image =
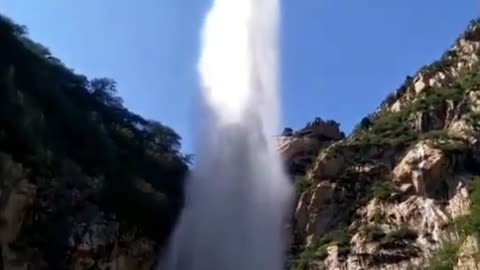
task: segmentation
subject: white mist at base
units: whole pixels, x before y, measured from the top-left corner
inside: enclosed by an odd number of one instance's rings
[[[202,83],[202,112],[196,117],[197,133],[196,163],[186,188],[186,204],[170,242],[165,258],[158,269],[165,270],[279,270],[284,268],[287,217],[290,199],[291,187],[282,167],[281,159],[274,146],[272,136],[278,128],[277,47],[278,0],[215,0],[206,20],[202,35],[202,50],[199,66]]]

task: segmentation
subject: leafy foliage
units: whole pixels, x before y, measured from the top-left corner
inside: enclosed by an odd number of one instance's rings
[[[180,153],[180,136],[172,129],[156,121],[147,120],[125,108],[121,99],[118,95],[115,81],[107,78],[88,79],[67,68],[45,47],[29,39],[26,28],[15,24],[8,18],[0,16],[0,83],[0,151],[7,153],[13,160],[29,171],[29,179],[39,186],[38,195],[64,202],[50,218],[39,219],[35,225],[38,230],[47,230],[51,221],[72,211],[67,198],[59,200],[66,193],[50,194],[48,187],[53,185],[71,190],[80,190],[88,186],[95,186],[97,181],[101,181],[101,188],[84,201],[97,204],[105,211],[112,212],[123,222],[139,228],[144,233],[160,241],[164,241],[171,230],[183,201],[183,179],[187,171],[187,157]],[[139,179],[155,188],[156,194],[137,188]],[[49,245],[47,238],[37,245]]]

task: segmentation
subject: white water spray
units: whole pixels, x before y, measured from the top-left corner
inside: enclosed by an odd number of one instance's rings
[[[280,157],[274,148],[272,135],[276,132],[278,120],[277,65],[277,38],[278,0],[215,0],[207,17],[202,34],[202,50],[199,66],[202,83],[202,113],[198,118],[196,165],[186,190],[187,203],[172,238],[165,262],[159,269],[167,270],[283,270],[286,226],[291,189],[289,182],[283,171]]]

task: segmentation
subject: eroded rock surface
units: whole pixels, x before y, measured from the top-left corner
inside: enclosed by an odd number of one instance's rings
[[[306,180],[295,210],[293,232],[296,237],[292,245],[292,253],[297,256],[290,263],[291,269],[304,270],[309,269],[348,270],[377,269],[480,269],[478,229],[472,221],[480,218],[479,208],[480,170],[479,125],[480,67],[479,63],[480,33],[480,24],[475,20],[440,60],[423,68],[413,76],[409,76],[397,91],[387,97],[376,112],[363,119],[352,135],[321,148],[314,149],[317,153],[308,165]]]

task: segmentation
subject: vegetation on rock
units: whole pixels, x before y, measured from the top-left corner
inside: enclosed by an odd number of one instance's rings
[[[368,241],[376,242],[384,238],[386,234],[379,225],[370,225],[363,228],[362,232]]]
[[[480,177],[476,176],[469,185],[469,190],[471,203],[470,214],[459,217],[455,220],[453,226],[451,227],[458,237],[452,240],[444,240],[440,249],[436,251],[430,260],[429,265],[426,269],[429,270],[452,270],[457,263],[458,259],[458,253],[462,244],[463,244],[466,238],[471,235],[478,237],[480,233]]]
[[[300,176],[296,175],[294,181],[294,187],[297,198],[298,197],[306,191],[311,185],[311,183],[306,176]]]
[[[147,120],[125,108],[117,92],[116,83],[107,77],[88,80],[85,76],[77,74],[52,55],[48,49],[28,38],[26,27],[15,24],[8,18],[0,16],[0,152],[0,171],[3,176],[2,195],[8,183],[21,176],[37,187],[36,201],[30,214],[37,218],[25,220],[22,230],[32,235],[26,238],[29,246],[40,248],[50,269],[65,269],[66,246],[69,228],[65,225],[86,207],[92,205],[114,215],[120,223],[131,228],[136,228],[144,235],[156,240],[161,244],[169,234],[183,201],[182,196],[183,179],[187,170],[188,158],[180,153],[180,137],[170,128],[156,121]],[[52,234],[50,230],[67,231],[66,235]]]
[[[480,177],[476,176],[470,184],[468,188],[470,196],[471,203],[470,214],[460,217],[455,220],[455,226],[458,232],[462,235],[480,235]]]
[[[467,92],[480,90],[478,85],[480,85],[480,75],[478,71],[478,65],[476,65],[462,75],[455,83],[445,86],[426,89],[424,94],[413,101],[407,104],[399,111],[390,111],[384,110],[373,116],[368,122],[368,128],[357,129],[354,135],[353,144],[374,145],[409,146],[420,138],[424,138],[430,135],[434,136],[442,132],[442,129],[432,130],[426,133],[415,129],[413,121],[418,113],[426,113],[440,106],[446,106],[447,101],[456,104],[462,102],[465,97]],[[470,121],[475,123],[478,113],[472,112],[467,112]],[[368,121],[363,118],[362,123]]]
[[[383,248],[395,247],[399,242],[416,240],[418,236],[417,232],[408,227],[408,225],[402,225],[397,228],[387,233],[380,243]]]
[[[334,184],[335,191],[327,193],[332,199],[317,205],[307,200],[302,201],[303,206],[313,210],[311,215],[299,214],[302,219],[311,218],[299,228],[305,239],[317,238],[297,255],[293,269],[327,269],[333,267],[376,267],[386,264],[398,267],[402,264],[417,267],[418,261],[424,262],[430,253],[424,246],[423,237],[430,239],[428,245],[435,246],[431,231],[422,234],[411,225],[416,224],[427,224],[427,230],[446,216],[459,211],[456,205],[447,208],[445,204],[461,204],[466,198],[452,197],[459,193],[458,186],[465,174],[478,174],[478,132],[480,128],[480,115],[478,104],[480,89],[480,71],[478,43],[480,39],[480,20],[475,20],[442,59],[422,68],[413,78],[409,76],[398,90],[388,96],[376,112],[362,119],[348,138],[338,142],[323,150],[315,164],[323,165],[328,164],[333,168],[326,177],[320,172],[313,171],[313,181],[328,181]],[[324,241],[323,235],[327,235],[339,224],[348,224],[351,235],[360,232],[363,237],[353,238],[355,248],[346,261],[345,257],[324,261],[330,241]],[[456,220],[455,228],[462,235],[479,235],[480,229],[480,191],[479,182],[476,178],[470,186],[471,213]],[[429,269],[452,269],[455,262],[460,242],[445,243],[431,261]],[[420,151],[410,152],[420,142],[424,143],[437,152],[428,161]],[[373,254],[360,248],[365,241],[377,242],[379,254]],[[425,185],[433,194],[423,194],[420,189],[412,192],[410,186]],[[413,160],[407,165],[400,163],[408,152]],[[394,167],[399,169],[394,183],[390,175]],[[400,222],[404,224],[391,231],[387,229]],[[440,228],[440,235],[445,236],[444,228]],[[357,228],[360,223],[370,225]],[[325,216],[338,213],[335,217]],[[372,199],[380,200],[378,205]]]
[[[429,265],[425,270],[452,270],[457,262],[458,259],[457,254],[460,246],[458,242],[447,241],[443,243],[443,245],[434,255],[430,260]]]
[[[373,198],[377,198],[380,200],[386,200],[394,193],[395,189],[393,183],[388,179],[384,179],[373,182],[373,183],[370,190],[370,197]]]
[[[309,269],[309,264],[316,260],[323,259],[328,255],[328,247],[334,246],[338,246],[338,252],[340,256],[348,254],[350,249],[350,240],[351,236],[345,228],[338,228],[340,229],[333,230],[316,239],[307,247],[295,258],[290,262],[289,269],[294,270],[304,270]]]

